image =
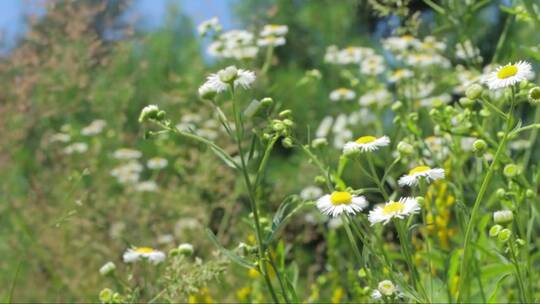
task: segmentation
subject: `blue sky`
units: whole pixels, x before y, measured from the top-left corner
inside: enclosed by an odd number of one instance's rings
[[[168,3],[179,3],[184,11],[193,19],[195,24],[197,24],[214,16],[218,16],[225,29],[230,28],[234,26],[230,10],[228,8],[234,0],[134,0],[133,7],[134,13],[138,15],[143,25],[150,29],[158,27],[163,19]],[[26,28],[24,23],[23,16],[24,11],[28,9],[27,3],[38,3],[43,0],[0,0],[0,34],[2,38],[6,43],[8,48],[13,46],[19,36],[23,34]],[[1,47],[0,52],[5,52],[7,48]]]

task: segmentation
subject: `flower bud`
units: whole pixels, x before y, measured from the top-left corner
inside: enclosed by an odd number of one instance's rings
[[[277,115],[282,118],[290,117],[292,115],[292,111],[289,109],[282,111]]]
[[[110,262],[105,263],[99,270],[100,274],[104,276],[110,275],[110,274],[114,273],[115,269],[116,269],[116,265],[112,262],[108,261]]]
[[[311,145],[313,148],[317,148],[327,146],[328,144],[328,142],[326,138],[316,138],[312,140]]]
[[[494,225],[490,228],[489,232],[489,236],[493,238],[497,237],[501,230],[502,230],[502,226],[500,225]]]
[[[413,121],[418,121],[419,118],[418,113],[410,113],[408,116],[409,119]]]
[[[510,229],[504,228],[506,229],[501,230],[498,235],[497,238],[500,242],[507,242],[510,238],[512,234],[512,231]]]
[[[401,101],[397,101],[392,104],[391,109],[395,112],[399,111],[402,107],[403,105]]]
[[[473,146],[473,152],[480,153],[486,152],[485,151],[487,147],[487,143],[484,140],[480,139],[478,139],[474,141]]]
[[[521,173],[519,172],[521,171],[519,167],[515,164],[508,164],[504,167],[503,172],[503,173],[506,177],[511,178],[516,176]]]
[[[139,117],[139,122],[141,123],[147,121],[151,119],[157,119],[157,116],[160,110],[159,109],[156,105],[147,105],[149,106],[145,106],[142,110]]]
[[[497,211],[493,213],[493,219],[496,224],[508,224],[512,222],[513,220],[513,215],[512,211],[508,210],[500,210],[502,211]]]
[[[273,104],[273,99],[269,97],[266,97],[261,100],[261,104],[266,107],[267,107]]]
[[[525,246],[526,245],[526,241],[520,238],[519,237],[516,241],[517,245],[521,247]]]
[[[536,196],[534,191],[530,189],[527,189],[525,194],[527,198],[534,198]]]
[[[283,139],[282,142],[283,147],[288,148],[294,147],[293,146],[293,142],[291,138],[289,137],[287,137]]]
[[[217,94],[217,92],[214,86],[206,84],[203,84],[198,90],[199,96],[203,99],[212,100]]]
[[[540,103],[540,87],[535,87],[531,89],[530,89],[528,93],[528,100],[530,104],[535,105]]]
[[[365,269],[364,268],[360,268],[362,269],[359,269],[358,273],[358,277],[363,278],[367,277],[367,273]]]
[[[100,302],[104,303],[108,303],[112,302],[113,292],[112,290],[108,288],[105,288],[101,290],[99,294],[99,298]]]
[[[470,107],[474,105],[475,103],[475,101],[470,99],[466,97],[463,97],[459,99],[459,103],[464,107]]]
[[[414,151],[414,147],[410,144],[404,141],[400,141],[397,146],[397,149],[400,154],[405,155],[409,155],[413,153]]]
[[[319,175],[314,178],[314,182],[319,185],[324,185],[326,182],[326,178],[323,176]]]
[[[480,85],[475,83],[471,85],[466,89],[465,96],[471,100],[474,100],[480,97],[483,91],[483,87]]]
[[[502,188],[498,188],[500,189],[497,189],[495,193],[497,198],[499,199],[503,199],[505,197],[506,193],[506,191]]]
[[[385,281],[381,281],[378,285],[378,289],[382,295],[389,296],[393,295],[396,290],[395,285],[389,280],[383,280]]]
[[[288,119],[284,119],[283,122],[286,126],[290,127],[294,126],[294,122],[292,120]]]
[[[179,253],[184,255],[189,256],[193,254],[194,250],[193,245],[188,243],[183,243],[179,245],[178,248]]]
[[[238,71],[236,67],[234,66],[230,66],[218,72],[218,76],[221,81],[230,84],[234,82],[238,75]]]

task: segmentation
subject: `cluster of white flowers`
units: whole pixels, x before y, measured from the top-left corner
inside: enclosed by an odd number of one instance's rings
[[[85,136],[92,136],[100,134],[103,131],[107,124],[104,120],[99,119],[91,122],[88,126],[84,127],[81,131],[81,134]]]
[[[123,162],[119,165],[110,171],[111,176],[115,177],[118,183],[125,185],[137,192],[155,192],[159,190],[159,188],[156,182],[152,180],[140,181],[141,175],[145,167],[137,160],[142,157],[142,152],[132,149],[126,148],[122,148],[117,150],[113,153],[113,157]],[[168,164],[168,160],[160,157],[155,157],[150,159],[146,162],[147,168],[151,170],[159,170],[165,168]]]
[[[353,133],[350,128],[356,126],[365,126],[375,121],[376,117],[372,112],[365,108],[352,112],[348,115],[343,113],[338,115],[337,117],[327,116],[323,118],[316,131],[315,137],[318,139],[326,138],[330,136],[333,138],[332,145],[337,149],[342,149],[347,142],[353,137]]]
[[[65,147],[63,151],[64,151],[65,154],[81,154],[85,153],[88,149],[88,144],[84,142],[75,142]]]
[[[222,31],[222,27],[217,17],[214,17],[210,19],[202,22],[197,28],[199,35],[203,36],[207,35],[210,31],[215,31],[213,32],[218,33]]]
[[[259,50],[255,43],[255,35],[251,32],[244,30],[232,30],[222,33],[208,46],[208,53],[212,56],[219,58],[231,58],[239,60],[248,59],[252,59],[256,57]]]
[[[288,26],[284,25],[268,24],[264,26],[259,35],[259,38],[256,44],[261,47],[271,46],[274,47],[284,45],[286,42],[285,36],[288,31]]]
[[[325,55],[324,60],[327,63],[340,65],[359,64],[364,60],[370,56],[375,55],[375,51],[371,48],[350,46],[343,49],[339,49],[336,45],[332,45],[327,48]]]
[[[48,137],[48,144],[59,143],[64,143],[66,144],[72,141],[72,136],[69,134],[74,134],[73,129],[70,125],[65,125],[61,128],[63,132],[56,133]],[[85,136],[94,136],[102,133],[107,124],[106,121],[99,119],[93,121],[87,126],[83,127],[80,131],[80,135]],[[89,143],[82,141],[75,141],[68,145],[63,148],[63,153],[68,155],[75,154],[82,154],[88,151],[89,147]]]

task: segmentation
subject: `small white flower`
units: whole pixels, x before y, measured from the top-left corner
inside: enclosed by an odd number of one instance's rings
[[[91,136],[96,135],[101,133],[107,124],[106,121],[98,119],[99,120],[95,120],[89,125],[85,127],[81,130],[81,134],[85,136]]]
[[[284,37],[274,36],[267,36],[259,39],[258,38],[257,45],[261,47],[268,46],[272,46],[274,47],[283,45],[286,43],[286,39]]]
[[[132,149],[126,148],[122,148],[117,150],[113,153],[113,157],[116,159],[123,160],[128,160],[140,158],[143,155],[140,151]]]
[[[438,168],[433,168],[433,169],[428,166],[418,166],[410,170],[408,174],[402,176],[398,181],[398,182],[401,187],[408,186],[413,186],[417,185],[419,181],[423,178],[429,183],[429,182],[445,178],[445,173],[444,169]]]
[[[339,88],[337,89],[332,91],[329,96],[330,100],[335,101],[345,101],[354,99],[356,97],[356,93],[353,91],[349,89],[345,88]]]
[[[330,116],[327,116],[323,118],[323,119],[320,123],[316,131],[316,137],[318,138],[322,138],[326,137],[329,133],[332,127],[334,119]]]
[[[482,60],[482,58],[480,55],[480,50],[475,46],[474,46],[470,40],[466,40],[466,41],[457,44],[456,47],[456,57],[463,60],[469,60],[473,59],[478,60]]]
[[[374,300],[380,300],[382,297],[382,295],[380,291],[376,289],[374,289],[371,294],[371,298]]]
[[[532,71],[532,67],[529,62],[524,61],[520,61],[514,64],[508,64],[504,66],[498,68],[493,72],[488,75],[484,80],[490,89],[494,90],[511,86],[515,84],[533,77],[535,73]]]
[[[194,250],[194,248],[192,244],[187,243],[183,243],[178,246],[178,249],[180,253],[185,255],[189,255],[193,254]]]
[[[157,184],[153,181],[142,181],[144,182],[140,182],[135,185],[135,190],[138,192],[155,192],[159,189],[158,188]]]
[[[512,222],[513,220],[513,214],[511,210],[501,210],[493,213],[493,219],[496,224],[507,224]]]
[[[221,70],[214,74],[209,75],[206,81],[201,88],[204,87],[210,88],[219,93],[227,90],[231,83],[235,88],[240,87],[248,89],[255,80],[255,76],[254,72],[242,69],[238,69],[234,66],[230,66],[226,68]]]
[[[139,118],[139,122],[141,122],[141,123],[150,119],[156,119],[160,110],[159,109],[157,105],[146,105],[141,111]]]
[[[414,74],[411,70],[407,69],[398,69],[394,71],[393,71],[389,77],[388,80],[391,82],[398,82],[404,79],[411,78]]]
[[[381,74],[385,70],[384,59],[382,56],[378,55],[372,55],[367,57],[361,62],[360,69],[361,73],[368,75],[372,75],[373,76]]]
[[[378,289],[382,295],[387,296],[392,296],[397,290],[394,284],[389,280],[384,280],[378,283]]]
[[[159,157],[155,157],[150,159],[147,161],[147,167],[150,169],[162,169],[166,167],[168,163],[168,160],[164,158]]]
[[[50,143],[59,142],[65,143],[70,141],[71,140],[71,136],[69,134],[61,133],[57,133],[50,136],[49,141]]]
[[[392,96],[390,92],[388,90],[384,89],[377,89],[373,91],[371,91],[363,95],[359,98],[359,104],[362,106],[366,106],[377,105],[382,106],[390,103]]]
[[[286,25],[267,24],[269,25],[265,25],[260,33],[260,35],[264,37],[267,36],[283,36],[287,34],[288,30],[288,26]]]
[[[375,151],[382,147],[390,145],[390,140],[387,136],[383,136],[378,138],[373,136],[363,136],[354,141],[347,142],[344,147],[344,153],[347,154],[357,152],[357,151],[362,152],[370,152]]]
[[[214,17],[210,19],[202,22],[198,27],[198,31],[199,35],[203,36],[207,34],[210,30],[213,30],[217,32],[221,31],[222,28],[217,17]]]
[[[154,249],[150,247],[134,247],[127,250],[123,255],[123,259],[125,263],[133,263],[142,260],[147,260],[154,264],[159,264],[165,260],[165,254],[158,250]]]
[[[421,41],[413,36],[409,35],[405,35],[397,37],[390,37],[382,41],[384,47],[389,50],[396,53],[402,53],[408,51],[412,49],[418,49],[421,45]]]
[[[318,199],[317,206],[322,213],[330,216],[335,217],[345,212],[349,214],[354,214],[361,211],[368,206],[368,203],[364,196],[354,196],[348,192],[335,191],[330,194],[327,194]]]
[[[84,153],[88,150],[88,146],[86,143],[82,142],[76,142],[64,148],[64,153],[67,154],[80,154]]]
[[[307,186],[301,191],[300,196],[303,200],[314,200],[322,196],[324,194],[323,193],[322,189],[316,186]]]
[[[402,219],[412,214],[419,213],[420,207],[416,199],[411,197],[406,197],[398,199],[400,201],[391,201],[387,202],[384,206],[378,206],[374,209],[369,212],[368,219],[372,226],[379,223],[387,224],[392,218]]]

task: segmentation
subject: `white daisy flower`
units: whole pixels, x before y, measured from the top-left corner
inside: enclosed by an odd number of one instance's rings
[[[372,55],[367,57],[361,62],[360,69],[361,73],[368,75],[372,75],[373,76],[381,74],[385,70],[384,59],[382,56],[378,55]]]
[[[382,295],[387,296],[392,296],[397,290],[396,286],[389,280],[384,280],[378,283],[378,289]]]
[[[368,219],[372,226],[378,223],[388,224],[387,223],[394,218],[402,219],[412,214],[419,213],[420,207],[416,199],[411,197],[404,197],[399,199],[399,201],[390,201],[385,203],[384,206],[378,206],[374,209],[369,212]]]
[[[300,193],[300,197],[304,200],[314,200],[320,197],[323,193],[322,189],[316,186],[306,186]]]
[[[371,294],[371,298],[374,300],[380,300],[382,297],[382,295],[380,291],[376,289],[374,289]]]
[[[113,153],[113,157],[116,159],[123,160],[127,160],[140,158],[143,155],[140,151],[132,149],[126,148],[122,148],[117,150]]]
[[[88,150],[88,146],[86,143],[82,142],[76,142],[64,148],[64,153],[69,155],[70,154],[80,154],[84,153]]]
[[[323,138],[327,136],[331,129],[333,124],[334,119],[330,116],[327,116],[323,118],[318,127],[316,131],[316,137],[319,138]]]
[[[387,90],[383,88],[382,89],[378,89],[373,91],[371,91],[363,95],[359,98],[359,103],[360,105],[365,107],[370,106],[375,104],[380,105],[384,105],[389,104],[392,98],[392,94]]]
[[[134,247],[127,250],[123,255],[123,259],[125,263],[133,263],[142,260],[147,260],[154,264],[159,264],[165,260],[165,254],[158,250],[154,249],[150,247]]]
[[[227,90],[230,83],[232,83],[235,88],[240,87],[248,89],[255,80],[255,76],[254,72],[242,69],[238,69],[234,66],[230,66],[228,67],[208,76],[207,80],[202,86],[208,86],[212,88],[217,92],[222,92]]]
[[[411,78],[414,75],[412,71],[408,69],[398,69],[394,71],[393,71],[388,78],[389,81],[392,82],[397,82],[407,78]]]
[[[344,153],[347,154],[359,151],[360,152],[371,152],[377,150],[382,147],[390,145],[390,140],[387,136],[383,136],[378,138],[373,136],[362,136],[355,140],[356,141],[347,142],[344,147]]]
[[[276,36],[266,36],[259,39],[258,38],[257,45],[261,47],[268,46],[272,46],[274,47],[283,45],[286,43],[286,39],[284,37]]]
[[[390,37],[384,40],[383,41],[383,46],[387,49],[391,51],[398,52],[403,52],[409,49],[416,49],[420,47],[421,41],[413,36],[409,35],[404,35],[399,37]]]
[[[205,35],[211,30],[218,32],[222,30],[222,26],[219,23],[219,19],[216,17],[214,17],[210,19],[202,22],[197,28],[199,35],[203,36]]]
[[[494,90],[511,86],[515,84],[533,77],[535,73],[532,71],[532,67],[529,62],[524,61],[520,61],[513,64],[510,63],[504,66],[496,68],[496,70],[485,77],[484,81],[490,89]]]
[[[403,187],[406,186],[413,186],[417,185],[420,179],[424,178],[428,183],[436,180],[445,178],[445,173],[444,169],[438,168],[433,168],[433,169],[428,166],[418,166],[410,170],[408,174],[402,176],[398,181],[399,185]]]
[[[159,157],[155,157],[150,159],[147,161],[147,167],[150,169],[162,169],[166,167],[168,163],[168,160],[164,158]]]
[[[134,185],[136,191],[139,192],[156,192],[158,189],[158,185],[153,181],[145,181],[137,183],[135,186]]]
[[[70,141],[71,140],[71,136],[69,134],[61,133],[57,133],[50,136],[49,141],[50,143],[59,142],[65,143]]]
[[[333,101],[340,101],[351,100],[355,98],[357,94],[353,91],[349,89],[345,88],[339,88],[335,90],[334,90],[330,93],[329,98]]]
[[[107,123],[103,120],[99,119],[95,120],[81,130],[81,134],[85,136],[91,136],[96,135],[101,133],[105,127]]]
[[[260,35],[264,37],[269,36],[283,36],[287,34],[288,30],[288,26],[286,25],[269,24],[264,26],[260,33]]]
[[[354,214],[361,211],[368,206],[368,203],[364,196],[354,196],[348,192],[335,191],[330,194],[327,194],[319,198],[317,202],[317,206],[322,213],[330,216],[335,217],[345,212],[349,214]]]

